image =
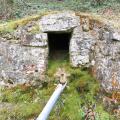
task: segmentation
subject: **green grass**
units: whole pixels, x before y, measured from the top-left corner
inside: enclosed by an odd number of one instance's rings
[[[94,110],[96,113],[96,119],[99,120],[106,120],[113,119],[104,109],[101,103],[101,101],[96,99],[97,94],[98,95],[100,88],[99,84],[88,72],[88,71],[81,70],[78,68],[74,68],[70,67],[69,63],[67,60],[61,63],[61,61],[59,60],[57,61],[50,61],[50,63],[48,71],[49,74],[52,75],[58,67],[65,67],[66,71],[68,71],[71,75],[68,82],[68,87],[64,92],[57,105],[53,111],[50,117],[50,120],[54,120],[57,118],[57,114],[60,114],[59,115],[58,119],[62,120],[66,119],[71,120],[80,120],[84,119],[85,112],[83,108],[84,107],[82,106],[87,107],[90,105],[96,104],[96,108]],[[55,115],[56,113],[56,117]],[[59,113],[58,112],[59,110]]]
[[[18,27],[22,27],[29,23],[29,22],[33,21],[37,21],[38,20],[43,16],[52,13],[50,14],[57,12],[55,11],[41,11],[37,14],[33,14],[35,15],[25,17],[21,19],[11,20],[7,22],[1,23],[0,26],[0,33],[3,33],[12,32],[18,28]],[[35,25],[33,29],[32,28],[31,33],[34,33],[39,31],[41,29],[39,27],[41,26]]]
[[[11,8],[12,7],[14,7],[12,11],[11,12],[11,13],[14,18],[18,18],[23,17],[27,15],[35,14],[35,13],[40,11],[43,10],[66,10],[83,11],[92,12],[96,12],[101,9],[103,9],[107,7],[111,7],[112,5],[112,8],[118,10],[116,11],[120,11],[119,6],[120,8],[120,4],[119,0],[104,0],[100,3],[102,4],[97,4],[96,2],[92,2],[96,0],[60,0],[62,1],[56,0],[25,0],[26,4],[25,4],[19,0],[14,0],[14,2],[13,6],[11,4]],[[4,8],[5,10],[4,6],[1,6],[2,4],[0,6],[1,10],[1,13]],[[8,6],[7,8],[7,4],[6,6],[9,13],[10,12]],[[9,6],[10,8],[10,5]]]
[[[102,20],[101,21],[106,19],[106,22],[108,25],[108,19],[111,24],[117,28],[120,28],[119,22],[120,10],[120,2],[117,0],[106,0],[100,5],[93,5],[91,4],[93,0],[64,0],[60,2],[61,1],[53,0],[52,2],[48,0],[30,0],[25,2],[29,4],[30,4],[31,7],[26,7],[26,5],[17,4],[20,2],[16,0],[15,0],[13,13],[10,13],[14,16],[13,18],[9,18],[5,20],[0,20],[0,33],[3,33],[12,32],[18,28],[18,27],[22,27],[24,26],[31,21],[36,21],[42,17],[42,16],[50,13],[54,13],[58,11],[61,11],[72,10],[76,12],[84,12],[94,14],[96,17],[96,13]],[[32,30],[31,29],[31,33],[35,34],[33,33],[39,32],[40,29],[39,26],[34,26]],[[112,15],[104,15],[104,11],[109,13],[109,9],[112,13]],[[103,19],[104,17],[105,19]],[[8,12],[9,14],[9,11]],[[20,17],[17,17],[18,16]],[[94,19],[94,16],[93,17]]]
[[[94,111],[96,114],[96,120],[113,120],[113,119],[110,114],[106,112],[103,107],[100,100],[95,99],[99,93],[100,87],[99,88],[99,83],[90,75],[88,71],[84,70],[80,70],[80,68],[72,68],[70,65],[68,60],[49,60],[48,70],[46,74],[49,78],[48,86],[40,88],[40,87],[35,88],[32,87],[18,86],[15,88],[10,89],[6,90],[1,90],[0,102],[4,103],[8,103],[13,105],[12,109],[5,109],[7,108],[0,109],[0,120],[6,120],[10,117],[10,120],[28,120],[31,118],[36,118],[42,110],[44,106],[53,92],[56,86],[53,84],[57,82],[53,76],[58,67],[64,67],[71,75],[68,80],[68,85],[67,87],[62,94],[53,110],[52,111],[50,115],[49,120],[84,120],[85,110],[84,112],[84,107],[88,107],[90,105],[96,104],[96,109],[95,107]]]

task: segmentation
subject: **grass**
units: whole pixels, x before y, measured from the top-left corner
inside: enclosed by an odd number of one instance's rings
[[[98,18],[97,14],[98,16],[99,14],[99,20],[101,21],[105,21],[105,23],[109,23],[111,24],[116,28],[120,28],[119,19],[120,13],[119,15],[120,7],[120,2],[116,0],[107,0],[100,5],[93,5],[91,4],[92,0],[81,0],[77,1],[73,0],[56,1],[52,1],[52,2],[48,0],[44,1],[45,0],[31,0],[28,2],[27,0],[28,5],[30,4],[31,7],[30,8],[20,4],[18,6],[18,2],[15,3],[14,17],[15,16],[16,16],[15,14],[22,14],[22,16],[14,19],[8,20],[7,21],[9,22],[4,22],[0,20],[1,21],[0,28],[0,32],[10,32],[14,31],[17,27],[26,25],[29,22],[35,20],[35,21],[41,18],[41,16],[51,13],[55,13],[57,11],[61,11],[72,10],[76,12],[80,12],[80,11],[88,13],[90,13],[94,14],[93,19],[94,17]],[[39,28],[35,27],[32,32],[34,33]],[[109,12],[110,10],[110,14]],[[108,21],[109,18],[109,22]],[[18,20],[15,20],[16,19]]]
[[[12,108],[13,109],[9,110],[5,108],[3,108],[0,112],[0,120],[9,120],[7,119],[12,120],[26,120],[36,115],[36,113],[38,113],[40,109],[39,104],[37,103],[21,103],[17,104],[13,106],[13,105],[12,103]]]
[[[70,120],[80,120],[84,119],[85,112],[83,108],[83,107],[87,107],[90,105],[96,104],[96,108],[94,110],[96,113],[96,119],[99,120],[106,120],[113,119],[112,116],[111,116],[105,111],[103,105],[102,107],[101,101],[96,99],[97,94],[98,95],[100,88],[99,84],[88,72],[88,71],[81,70],[77,68],[71,68],[68,61],[65,61],[61,63],[63,64],[56,64],[62,62],[59,60],[57,62],[53,61],[51,61],[51,63],[54,62],[55,64],[50,64],[48,71],[49,75],[52,75],[52,72],[53,74],[56,68],[64,66],[66,69],[71,75],[71,76],[69,79],[68,87],[64,92],[57,105],[52,113],[50,117],[50,120],[54,120],[55,115],[56,113],[56,117],[59,116],[61,116],[57,118],[61,120],[67,119]],[[60,110],[55,110],[58,109]]]
[[[57,12],[55,11],[48,11],[44,12],[46,11],[42,11],[37,14],[23,18],[22,19],[12,20],[11,21],[0,24],[0,32],[4,33],[7,32],[12,32],[18,28],[18,27],[22,27],[26,25],[28,23],[32,21],[36,21],[42,17],[42,16],[52,13],[50,14]],[[34,30],[32,31],[31,32],[35,33],[33,32],[37,30],[37,32],[39,28],[38,27],[38,26],[34,26],[36,27],[32,29]]]
[[[93,1],[95,0],[60,0],[62,1],[56,0],[25,0],[26,4],[23,3],[17,0],[14,0],[14,5],[13,3],[14,8],[15,9],[13,9],[11,14],[16,18],[23,17],[27,15],[35,14],[35,13],[40,11],[43,10],[55,10],[59,11],[64,10],[71,10],[78,11],[89,12],[93,12],[95,13],[102,10],[103,9],[108,8],[106,7],[111,7],[112,5],[113,10],[117,11],[119,14],[120,8],[119,10],[120,4],[119,0],[106,0],[102,1],[102,3],[101,4],[97,4],[94,2]],[[2,5],[1,8],[5,9]],[[8,10],[10,9],[8,8],[7,8]],[[10,12],[9,10],[8,12]],[[2,13],[2,10],[1,11]]]
[[[0,24],[0,32],[2,32],[7,31],[5,32],[9,31],[7,32],[12,31],[13,31],[18,27],[26,25],[28,22],[39,19],[40,17],[40,15],[34,15],[36,16],[32,16],[18,20],[7,22],[9,23]]]
[[[96,100],[100,89],[99,84],[89,73],[88,71],[84,70],[85,69],[80,70],[80,68],[72,68],[70,65],[68,60],[49,60],[48,70],[46,74],[49,78],[48,86],[44,87],[34,87],[18,86],[15,88],[13,88],[5,90],[1,90],[1,94],[0,99],[1,103],[8,103],[12,105],[13,106],[9,109],[8,110],[5,106],[1,109],[0,110],[0,120],[8,120],[6,119],[13,120],[27,120],[32,119],[37,117],[42,110],[44,106],[53,92],[56,86],[54,85],[57,81],[54,79],[53,75],[59,66],[60,67],[64,67],[68,73],[69,72],[71,74],[70,78],[68,80],[68,85],[67,87],[62,94],[53,110],[52,111],[50,115],[49,120],[80,120],[84,119],[85,112],[84,108],[86,107],[86,109],[89,105],[93,105],[96,104],[96,109],[95,107],[94,111],[96,114],[96,120],[113,120],[112,116],[104,110],[100,100]]]

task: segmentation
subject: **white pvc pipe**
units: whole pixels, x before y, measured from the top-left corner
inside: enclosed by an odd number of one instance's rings
[[[58,84],[54,92],[47,103],[43,110],[36,120],[47,120],[47,118],[48,118],[50,113],[56,102],[60,95],[64,89],[67,83],[66,81],[66,83],[62,85],[63,84]]]

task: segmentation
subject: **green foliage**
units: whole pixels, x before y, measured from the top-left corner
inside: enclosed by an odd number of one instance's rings
[[[2,93],[0,97],[1,104],[6,104],[6,107],[0,108],[0,120],[2,119],[3,120],[9,119],[12,120],[25,120],[30,118],[34,118],[35,116],[39,114],[39,113],[42,109],[45,104],[54,88],[50,90],[48,89],[50,88],[46,89],[48,88],[41,90],[40,88],[36,88],[23,86],[18,86],[18,87],[6,90],[6,88],[4,91],[4,89],[0,92]],[[50,92],[48,91],[52,91]]]
[[[120,1],[118,0],[60,0],[62,1],[56,0],[2,0],[0,6],[1,12],[2,17],[6,16],[6,20],[9,19],[18,18],[25,17],[23,16],[34,14],[42,10],[48,11],[51,10],[66,10],[83,11],[90,11],[95,12],[101,9],[105,9],[107,7],[112,7],[114,11],[114,8],[117,8],[119,11],[120,5]],[[4,1],[10,1],[9,2],[9,3],[7,2],[7,4],[3,5]],[[6,14],[7,12],[7,16]]]
[[[97,81],[90,75],[88,71],[84,70],[80,70],[80,68],[74,68],[70,67],[68,60],[55,60],[57,61],[50,60],[47,74],[53,79],[53,75],[58,67],[64,67],[71,75],[69,78],[68,82],[68,86],[67,88],[62,95],[53,111],[52,112],[50,118],[50,120],[54,120],[58,119],[63,120],[67,119],[70,120],[80,120],[84,119],[85,113],[85,112],[82,106],[87,107],[90,103],[91,105],[96,104],[95,112],[96,114],[96,120],[106,120],[113,119],[112,116],[107,113],[104,109],[100,101],[101,100],[97,100],[97,97],[100,91],[100,87],[98,81]]]
[[[30,31],[29,32],[33,34],[38,33],[40,33],[39,26],[40,25],[34,25]]]
[[[3,24],[0,24],[0,31],[1,33],[10,32],[14,31],[17,27],[21,27],[26,25],[28,23],[32,21],[36,21],[42,17],[44,15],[51,13],[56,13],[51,11],[45,12],[46,11],[42,11],[38,13],[38,14],[30,16],[20,19],[19,19],[12,21],[12,20],[8,22],[4,22]],[[39,26],[37,25],[32,28],[31,33],[35,33],[39,31]]]
[[[99,83],[90,75],[88,71],[84,70],[80,70],[80,68],[72,68],[69,63],[68,60],[50,60],[49,63],[48,68],[47,75],[51,81],[49,82],[47,87],[41,88],[37,87],[37,88],[23,86],[19,86],[15,88],[1,91],[0,101],[3,103],[8,103],[12,104],[12,109],[5,109],[7,108],[0,109],[0,119],[5,120],[9,118],[11,120],[27,120],[31,118],[36,118],[42,110],[44,106],[53,92],[56,86],[54,85],[55,81],[53,75],[56,71],[58,67],[64,67],[71,75],[68,80],[68,85],[64,92],[62,94],[53,110],[52,111],[49,120],[84,120],[85,112],[84,107],[88,107],[88,105],[91,105],[96,104],[96,109],[95,107],[94,111],[96,114],[96,120],[113,120],[113,118],[104,110],[100,100],[95,99],[99,93],[100,87],[99,88]]]
[[[40,107],[38,103],[22,103],[20,104],[12,105],[11,110],[3,108],[4,109],[0,110],[0,120],[9,120],[7,119],[12,120],[25,120],[32,117],[36,115],[36,112],[38,115],[40,108]]]

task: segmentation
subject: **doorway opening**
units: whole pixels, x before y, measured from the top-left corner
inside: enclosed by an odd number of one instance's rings
[[[69,58],[69,47],[71,36],[71,32],[69,33],[54,33],[50,32],[52,33],[48,33],[48,39],[49,51],[49,55],[50,59],[55,59],[56,60],[61,59],[59,60],[63,59],[62,60]]]

